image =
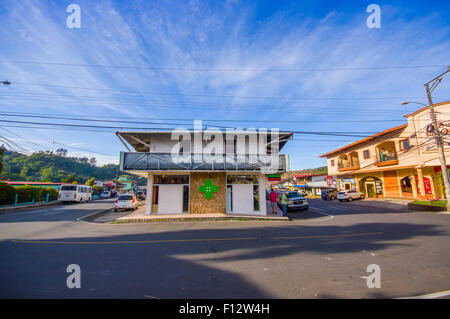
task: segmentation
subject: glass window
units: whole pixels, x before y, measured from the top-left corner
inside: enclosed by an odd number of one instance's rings
[[[365,159],[369,159],[370,158],[370,154],[369,150],[365,150],[363,153],[364,160]]]
[[[402,150],[406,150],[410,148],[409,139],[403,139],[405,140],[401,140],[400,143],[400,149]]]
[[[254,206],[254,211],[258,211],[260,210],[259,205],[259,186],[260,185],[257,184],[253,185],[253,196],[254,202],[253,200]]]
[[[227,175],[227,184],[258,184],[258,179],[256,175]]]
[[[331,160],[331,166],[335,167],[334,166],[335,164],[334,160]]]
[[[184,185],[183,188],[183,212],[189,212],[189,185]]]
[[[189,184],[189,175],[155,175],[154,178],[154,184]]]
[[[133,196],[131,195],[122,195],[120,196],[119,196],[118,200],[132,200],[133,198]]]
[[[77,186],[75,185],[63,185],[61,188],[61,190],[66,191],[75,191],[77,190]]]
[[[407,176],[400,180],[401,184],[401,186],[402,192],[407,193],[412,193],[412,187],[411,182],[409,177]]]

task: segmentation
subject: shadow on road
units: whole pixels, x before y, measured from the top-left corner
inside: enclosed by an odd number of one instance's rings
[[[400,241],[420,236],[439,236],[447,234],[434,225],[425,225],[402,223],[361,223],[348,226],[323,225],[319,226],[261,227],[169,230],[165,231],[109,236],[103,231],[97,236],[89,237],[41,239],[37,241],[15,242],[8,240],[0,241],[0,298],[56,298],[142,298],[146,295],[161,298],[273,298],[274,296],[248,277],[242,275],[241,262],[274,260],[275,258],[297,254],[298,258],[308,258],[307,252],[319,254],[361,252],[361,250],[375,251],[394,246],[412,246]],[[83,289],[67,289],[66,284],[66,267],[70,264],[79,264],[83,275]],[[263,272],[258,267],[253,272]]]

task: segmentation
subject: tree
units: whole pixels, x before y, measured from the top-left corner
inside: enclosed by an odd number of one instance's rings
[[[67,155],[68,151],[69,150],[62,148],[60,148],[56,150],[56,155],[63,157],[65,157]]]
[[[97,162],[97,161],[95,157],[91,157],[93,158],[90,158],[89,163],[93,166],[95,166]]]
[[[71,174],[69,175],[65,178],[61,179],[61,182],[66,183],[73,183],[77,184],[78,183],[77,179],[78,180],[75,174]]]
[[[94,177],[90,178],[90,179],[86,181],[86,185],[90,186],[94,186],[95,182],[95,178]]]
[[[5,150],[3,144],[0,148],[0,173],[2,172],[3,164],[3,158],[4,152]]]

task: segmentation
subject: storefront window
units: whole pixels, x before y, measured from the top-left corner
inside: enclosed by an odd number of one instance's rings
[[[254,186],[253,184],[253,195],[254,211],[258,211],[260,210],[259,205],[259,185],[255,184]]]
[[[412,193],[412,187],[411,182],[409,177],[407,176],[400,180],[401,184],[401,188],[402,192],[407,193]]]

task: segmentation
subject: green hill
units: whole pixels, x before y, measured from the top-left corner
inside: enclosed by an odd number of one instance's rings
[[[65,156],[66,153],[55,153],[48,151],[42,151],[36,152],[28,156],[20,153],[5,150],[3,155],[2,170],[0,173],[0,178],[4,180],[28,181],[33,182],[69,182],[76,181],[79,183],[85,183],[89,178],[93,177],[97,180],[107,180],[116,178],[118,170],[118,165],[111,164],[100,166],[95,165],[96,161],[95,158],[88,159],[88,158],[71,157]]]

